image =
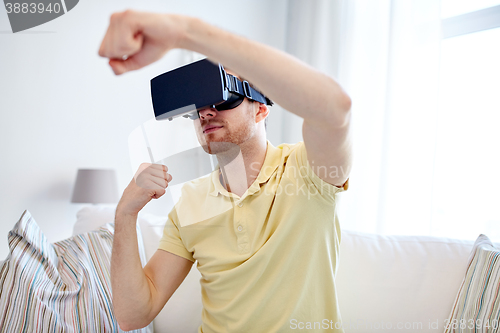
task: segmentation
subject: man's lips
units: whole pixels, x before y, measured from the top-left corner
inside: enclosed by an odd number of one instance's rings
[[[203,133],[208,133],[218,130],[218,129],[223,127],[224,126],[220,126],[211,125],[207,126],[204,130]]]

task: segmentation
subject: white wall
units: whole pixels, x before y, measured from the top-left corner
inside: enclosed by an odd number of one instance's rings
[[[8,255],[7,234],[25,209],[29,209],[51,243],[70,236],[76,212],[82,206],[69,203],[77,168],[113,168],[117,170],[120,192],[124,189],[133,175],[128,156],[127,137],[133,129],[153,116],[150,98],[149,80],[156,75],[181,64],[181,53],[175,50],[157,63],[139,71],[118,77],[113,75],[105,59],[98,57],[97,50],[106,30],[110,13],[128,8],[161,12],[174,12],[196,16],[231,31],[282,49],[285,43],[285,19],[287,4],[286,0],[272,1],[258,0],[222,1],[184,1],[159,0],[143,2],[126,0],[81,0],[75,8],[60,18],[24,32],[12,34],[4,6],[0,6],[0,216],[0,261]],[[273,108],[268,126],[269,139],[276,145],[281,141],[281,109]]]

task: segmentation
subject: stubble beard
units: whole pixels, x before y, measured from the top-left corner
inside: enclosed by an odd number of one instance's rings
[[[217,139],[217,133],[203,134],[206,141],[206,145],[202,145],[203,149],[209,154],[222,155],[228,155],[232,156],[239,153],[240,149],[240,145],[250,139],[252,135],[252,129],[248,126],[242,126],[235,131],[229,132]],[[224,123],[222,131],[228,131],[228,129]]]

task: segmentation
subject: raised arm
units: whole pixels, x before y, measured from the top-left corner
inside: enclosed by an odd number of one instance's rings
[[[303,135],[310,163],[315,166],[325,166],[328,170],[335,168],[343,171],[336,173],[317,174],[329,183],[340,185],[347,179],[351,164],[350,121],[351,100],[335,80],[293,57],[279,50],[228,32],[195,18],[175,15],[127,11],[111,15],[110,25],[99,50],[99,54],[110,59],[109,64],[117,75],[143,67],[159,59],[172,48],[182,48],[205,54],[209,59],[220,63],[250,81],[270,98],[281,106],[304,119]]]
[[[235,71],[258,87],[271,99],[289,111],[303,118],[303,136],[309,162],[316,174],[326,182],[341,187],[348,178],[351,166],[350,110],[352,101],[335,80],[291,56],[274,48],[230,33],[196,19],[188,19],[187,30],[184,37],[179,40],[179,47],[199,52]]]

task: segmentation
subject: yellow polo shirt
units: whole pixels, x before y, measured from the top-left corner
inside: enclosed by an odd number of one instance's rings
[[[268,140],[265,161],[256,180],[241,197],[227,191],[220,183],[218,168],[208,176],[189,182],[183,186],[181,197],[170,214],[160,242],[159,248],[198,263],[197,267],[201,274],[202,301],[203,305],[202,322],[198,332],[209,333],[235,332],[239,333],[304,332],[342,332],[336,292],[335,277],[338,262],[341,233],[336,209],[337,193],[347,190],[347,183],[341,188],[328,184],[319,178],[308,163],[304,142],[274,146]],[[332,169],[326,172],[339,172]]]

